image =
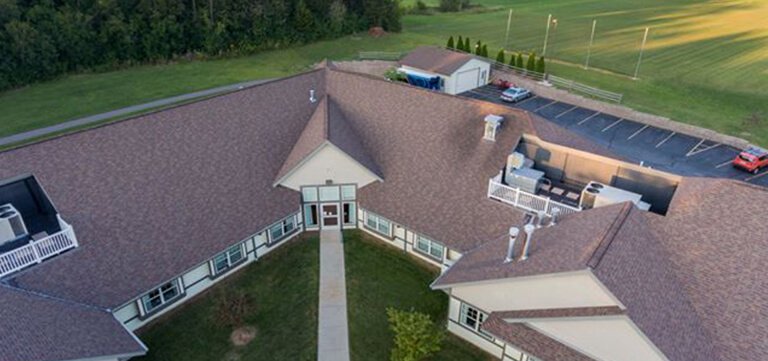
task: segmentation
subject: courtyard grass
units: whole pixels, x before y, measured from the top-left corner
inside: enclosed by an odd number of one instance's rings
[[[489,45],[492,55],[504,44],[508,8],[514,9],[508,49],[541,52],[547,15],[551,14],[558,19],[558,28],[552,30],[547,53],[563,63],[549,65],[554,74],[625,94],[625,104],[643,111],[670,117],[675,120],[706,127],[768,145],[768,27],[763,19],[768,18],[768,3],[744,0],[727,2],[676,0],[648,0],[641,3],[631,0],[602,1],[594,0],[575,1],[561,0],[548,1],[522,0],[511,4],[505,0],[472,0],[485,8],[463,13],[437,13],[433,15],[408,15],[403,18],[404,32],[373,39],[366,35],[352,36],[237,58],[140,67],[104,73],[72,75],[48,82],[0,93],[0,136],[7,135],[126,106],[240,81],[283,76],[301,71],[324,58],[337,59],[353,59],[358,51],[404,51],[423,44],[444,45],[449,35],[469,36],[473,42],[481,40]],[[626,74],[633,74],[644,26],[652,27],[638,80],[631,80]],[[583,65],[593,18],[599,20],[592,52],[591,67],[610,71],[583,70]],[[763,122],[747,121],[754,114]],[[436,5],[437,0],[428,0],[427,4]]]
[[[283,246],[216,285],[198,298],[162,317],[146,329],[141,330],[139,337],[149,346],[149,353],[145,356],[134,360],[148,361],[275,360],[293,360],[316,361],[317,335],[319,256],[319,245],[317,236],[304,236]],[[219,326],[215,319],[217,302],[223,293],[246,292],[249,302],[245,323],[256,327],[256,338],[246,346],[234,347],[229,340],[232,329]]]
[[[351,357],[351,361],[388,361],[393,344],[393,336],[389,328],[385,310],[390,306],[404,310],[414,310],[428,314],[442,328],[447,320],[448,297],[444,292],[430,290],[429,285],[438,275],[438,271],[392,247],[387,246],[358,230],[344,232],[344,240]],[[430,359],[436,361],[486,361],[492,359],[489,355],[449,333],[442,346],[442,350]]]

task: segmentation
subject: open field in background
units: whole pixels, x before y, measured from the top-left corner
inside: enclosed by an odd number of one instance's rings
[[[504,44],[508,7],[513,7],[513,23],[508,49],[541,52],[547,15],[551,13],[558,19],[557,29],[551,31],[547,54],[560,61],[549,68],[555,74],[608,90],[625,93],[625,104],[637,109],[706,127],[768,145],[768,20],[768,1],[675,1],[646,0],[641,3],[630,0],[556,0],[545,2],[535,1],[473,0],[486,8],[476,12],[404,16],[404,32],[373,40],[365,35],[348,37],[289,49],[262,53],[240,58],[157,66],[147,66],[109,73],[76,75],[0,94],[0,136],[6,135],[125,106],[244,80],[287,75],[303,70],[323,58],[340,59],[354,58],[358,51],[403,51],[422,44],[444,45],[449,35],[463,35],[489,44],[491,56]],[[633,74],[643,30],[648,25],[651,29],[639,80],[632,80],[624,74]],[[618,74],[582,69],[593,19],[598,20],[590,65]],[[763,120],[756,127],[745,122],[753,113]],[[427,4],[436,5],[438,0],[426,0]]]

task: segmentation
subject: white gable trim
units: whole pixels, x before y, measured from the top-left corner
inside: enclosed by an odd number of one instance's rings
[[[374,181],[384,181],[381,177],[356,160],[356,159],[331,142],[326,140],[302,160],[294,167],[276,182],[274,186],[282,185],[287,188],[293,189],[298,191],[301,185],[311,185],[309,184],[289,185],[291,178],[295,176],[304,168],[326,150],[330,150],[339,155],[346,161],[350,162],[354,169],[364,175],[364,178],[354,181],[347,179],[340,181],[340,183],[356,183],[361,187],[366,185]],[[312,184],[323,184],[319,181],[317,182],[312,182]]]

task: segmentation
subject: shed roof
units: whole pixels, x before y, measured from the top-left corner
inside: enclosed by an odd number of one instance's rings
[[[423,46],[417,48],[410,52],[403,58],[399,62],[400,64],[422,70],[449,76],[469,61],[476,58],[473,55],[431,46]]]

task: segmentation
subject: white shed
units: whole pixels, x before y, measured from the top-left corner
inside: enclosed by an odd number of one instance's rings
[[[449,94],[457,94],[471,90],[484,85],[488,83],[490,74],[490,62],[482,58],[469,54],[436,47],[423,46],[414,50],[407,55],[399,62],[400,66],[399,71],[407,75],[410,84],[432,89],[441,90]]]

